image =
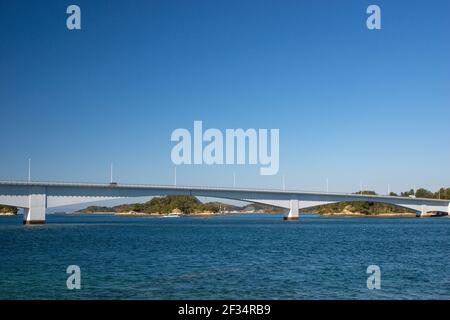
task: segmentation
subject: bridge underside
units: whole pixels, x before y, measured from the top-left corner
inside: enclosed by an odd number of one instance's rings
[[[0,185],[0,204],[24,208],[24,224],[31,224],[45,223],[46,209],[56,207],[115,199],[175,195],[184,195],[208,197],[238,200],[270,205],[290,210],[285,216],[285,220],[296,220],[299,216],[299,210],[326,204],[348,201],[363,201],[376,202],[396,205],[414,210],[419,216],[427,212],[437,211],[449,213],[450,201],[438,201],[431,199],[421,199],[394,197],[375,197],[360,195],[332,194],[302,193],[293,193],[276,191],[270,192],[243,190],[221,189],[201,190],[189,188],[175,188],[165,187],[149,189],[150,188],[100,187],[32,186],[25,185],[11,186]]]

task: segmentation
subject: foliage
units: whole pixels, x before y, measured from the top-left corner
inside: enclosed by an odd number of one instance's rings
[[[362,190],[362,191],[355,192],[354,194],[369,195],[377,195],[375,191],[366,190]]]
[[[412,196],[414,195],[414,191],[415,190],[411,189],[410,190],[405,192],[401,192],[401,194],[399,194],[403,197],[407,197]]]
[[[414,213],[413,210],[393,205],[381,203],[372,202],[356,201],[351,202],[347,202],[333,203],[305,209],[300,210],[306,212],[312,212],[321,214],[332,213],[338,213],[346,211],[354,213],[358,212],[359,213],[367,215],[374,215],[382,213],[398,213],[402,212],[409,213]]]
[[[208,203],[204,204],[199,201],[196,197],[190,196],[168,196],[164,197],[156,197],[145,203],[141,204],[133,204],[132,210],[137,212],[158,213],[169,213],[177,209],[186,214],[192,213],[200,211],[210,211],[214,212],[219,211],[217,207]]]
[[[166,196],[164,197],[156,197],[147,202],[143,203],[128,204],[116,206],[111,208],[107,207],[90,206],[80,211],[85,213],[102,212],[123,212],[132,211],[144,213],[156,213],[165,214],[180,210],[182,213],[187,214],[201,212],[218,212],[220,207],[218,203],[201,203],[196,197],[190,196]]]
[[[401,193],[401,196],[406,197],[410,196],[414,196],[418,198],[422,198],[443,199],[450,199],[450,188],[441,188],[437,191],[436,192],[432,192],[428,190],[423,188],[422,188],[417,189],[415,193],[413,189],[412,189],[408,191],[404,192]]]

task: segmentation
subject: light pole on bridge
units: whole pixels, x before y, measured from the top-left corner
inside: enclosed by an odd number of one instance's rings
[[[175,165],[174,172],[174,186],[177,186],[177,168]]]
[[[29,158],[28,161],[28,183],[32,182],[31,181],[31,158]]]

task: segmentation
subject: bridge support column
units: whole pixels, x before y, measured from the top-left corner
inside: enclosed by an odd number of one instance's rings
[[[24,224],[45,224],[46,204],[46,192],[45,187],[30,187],[29,204],[28,208],[24,208],[23,221]]]
[[[420,210],[416,212],[416,217],[420,217],[425,216],[425,215],[428,211],[427,210],[427,206],[425,205],[421,205]]]
[[[299,201],[297,200],[290,200],[290,210],[287,216],[284,216],[284,220],[298,220],[299,216]]]

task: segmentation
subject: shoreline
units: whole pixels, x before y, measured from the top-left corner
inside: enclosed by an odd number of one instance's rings
[[[226,215],[228,214],[220,213],[205,212],[195,213],[191,213],[187,214],[181,213],[170,213],[166,214],[158,213],[151,213],[135,212],[131,211],[133,212],[121,212],[113,213],[114,216],[140,216],[167,217],[174,216],[172,217],[180,216],[178,217],[185,216],[192,216],[203,217],[208,216],[206,217],[213,216],[219,216]],[[229,213],[232,214],[234,213]]]
[[[2,213],[0,213],[0,216],[15,216],[18,214],[11,212],[5,212],[7,213],[4,212]]]
[[[273,214],[283,214],[282,212],[272,213],[250,212],[233,212],[213,213],[209,212],[193,213],[186,214],[182,213],[170,213],[166,214],[156,213],[149,213],[130,211],[132,212],[88,212],[90,213],[82,212],[77,212],[65,213],[69,215],[105,215],[139,217],[165,217],[169,216],[188,217],[204,217],[227,216],[237,215],[256,214],[272,215]],[[310,213],[303,212],[305,213],[300,213],[300,217],[303,214],[312,214],[323,217],[334,217],[357,218],[415,218],[417,217],[415,213],[389,213],[369,214],[345,212],[331,213],[325,213],[321,214],[312,212]],[[420,217],[444,217],[449,215],[441,215],[427,214]],[[11,216],[16,214],[0,214],[0,215]]]
[[[247,212],[243,213],[239,212],[225,212],[221,213],[203,212],[185,214],[183,213],[170,213],[166,214],[160,213],[152,213],[138,212],[132,211],[130,212],[71,212],[65,214],[72,215],[102,215],[125,216],[133,216],[140,217],[144,216],[161,217],[166,216],[200,217],[226,216],[231,215],[252,214],[254,213]],[[255,214],[259,214],[256,211]],[[272,214],[271,212],[267,214]]]
[[[356,213],[344,212],[341,212],[337,213],[329,213],[319,214],[320,216],[329,217],[381,217],[388,217],[399,218],[397,217],[405,218],[416,217],[416,213],[388,213],[370,214]]]
[[[74,215],[92,215],[96,214],[101,215],[114,215],[114,212],[59,212],[59,214]]]

